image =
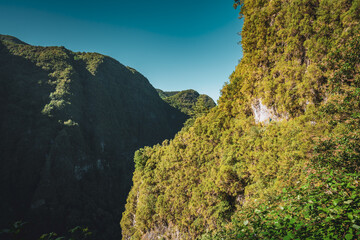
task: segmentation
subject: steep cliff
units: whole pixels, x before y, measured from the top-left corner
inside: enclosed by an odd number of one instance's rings
[[[230,82],[224,86],[218,105],[205,116],[198,118],[190,128],[184,129],[173,139],[153,148],[146,147],[136,152],[135,157],[136,168],[134,174],[132,187],[121,223],[124,239],[153,239],[157,238],[174,239],[357,239],[360,235],[360,172],[360,114],[360,13],[360,1],[284,0],[236,0],[234,6],[241,6],[240,16],[244,17],[242,36],[243,57],[230,78]]]
[[[29,45],[13,37],[0,34],[0,186],[1,191],[0,208],[0,225],[4,227],[20,219],[27,222],[23,229],[26,239],[36,239],[41,233],[52,232],[62,233],[75,226],[87,226],[94,234],[94,239],[120,239],[119,223],[131,182],[133,168],[133,152],[140,147],[156,144],[174,136],[186,119],[186,115],[168,105],[162,100],[146,78],[132,68],[126,67],[110,57],[95,53],[74,53],[62,47],[39,47]]]

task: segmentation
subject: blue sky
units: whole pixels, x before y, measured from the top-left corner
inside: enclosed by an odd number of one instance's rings
[[[120,0],[86,1],[66,0],[58,1],[46,0],[0,0],[0,34],[12,35],[32,45],[51,46],[64,46],[72,51],[91,52],[98,52],[113,57],[123,64],[134,68],[147,77],[153,86],[165,90],[179,90],[192,89],[207,94],[217,101],[222,87],[242,56],[242,50],[239,44],[240,37],[237,33],[241,31],[242,21],[238,19],[238,10],[233,10],[233,0],[185,0],[181,1],[161,0],[130,0],[126,1]]]

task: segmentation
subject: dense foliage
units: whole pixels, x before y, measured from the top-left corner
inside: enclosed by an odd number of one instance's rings
[[[131,184],[132,172],[134,168],[132,157],[135,150],[142,146],[155,144],[173,136],[183,125],[187,116],[163,102],[147,79],[135,70],[124,66],[112,58],[96,53],[74,53],[63,47],[42,47],[28,45],[13,37],[0,35],[0,187],[1,191],[0,206],[0,229],[20,219],[29,222],[22,231],[25,239],[37,239],[40,233],[49,232],[65,233],[72,226],[82,225],[91,228],[95,239],[120,239],[121,232],[118,224]]]
[[[192,117],[197,117],[206,113],[212,108],[216,106],[215,102],[208,96],[204,94],[200,94],[196,91],[191,89],[182,91],[163,91],[157,88],[157,91],[162,99],[172,106],[178,109],[184,113]]]
[[[315,0],[243,0],[234,3],[241,6],[241,15],[245,18],[242,34],[243,58],[230,78],[230,82],[224,86],[218,106],[210,110],[207,115],[197,118],[194,124],[178,133],[174,139],[151,148],[145,147],[135,153],[135,168],[132,187],[121,223],[124,239],[156,238],[191,239],[354,239],[360,238],[360,193],[359,189],[360,147],[359,116],[360,106],[360,0],[325,1]],[[254,104],[260,101],[268,107],[280,120],[266,123],[254,121]]]

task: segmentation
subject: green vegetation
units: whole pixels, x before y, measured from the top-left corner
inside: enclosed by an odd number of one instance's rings
[[[174,139],[155,146],[142,148],[135,155],[136,167],[133,178],[133,184],[121,222],[123,239],[157,238],[200,239],[360,239],[360,138],[360,1],[279,0],[269,1],[246,0],[234,2],[241,7],[240,15],[245,18],[242,34],[243,58],[230,78],[230,82],[224,86],[218,106],[211,109],[209,113],[196,119],[193,125],[179,132]],[[260,100],[280,120],[267,122],[255,121],[254,104]]]
[[[161,142],[165,139],[173,137],[187,119],[186,115],[166,104],[158,95],[147,79],[135,70],[124,66],[112,58],[96,53],[74,53],[62,47],[41,47],[28,45],[13,37],[0,35],[0,187],[1,191],[0,206],[0,230],[20,218],[29,223],[25,225],[21,234],[23,239],[37,239],[43,232],[55,232],[63,236],[70,227],[79,225],[87,226],[92,230],[94,239],[121,239],[121,232],[118,224],[131,186],[132,172],[134,168],[132,157],[136,149]]]
[[[204,94],[200,94],[196,91],[191,89],[182,91],[173,91],[167,92],[157,89],[159,96],[171,106],[178,109],[182,112],[192,117],[197,117],[206,113],[212,108],[216,106],[215,102],[208,96]]]

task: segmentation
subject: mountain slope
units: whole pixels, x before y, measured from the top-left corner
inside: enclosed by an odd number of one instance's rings
[[[24,228],[26,239],[37,239],[41,233],[54,231],[60,234],[75,226],[87,226],[94,234],[94,239],[120,239],[120,230],[118,223],[131,183],[131,173],[134,169],[132,159],[134,151],[140,147],[155,144],[172,137],[182,126],[187,117],[182,113],[163,102],[146,78],[133,69],[124,66],[112,58],[96,53],[74,53],[62,47],[37,47],[25,44],[16,38],[8,36],[0,36],[0,45],[0,188],[2,192],[0,225],[5,227],[20,219],[29,223]]]
[[[178,109],[184,113],[190,116],[197,116],[207,112],[212,108],[216,106],[215,102],[208,96],[204,94],[200,94],[196,91],[191,89],[187,90],[179,91],[171,91],[169,92],[158,89],[156,90],[161,98],[172,106]]]
[[[241,15],[245,19],[242,34],[243,58],[230,78],[230,83],[224,86],[218,106],[214,108],[205,116],[198,118],[190,128],[184,129],[172,140],[151,148],[147,147],[137,151],[134,158],[136,165],[133,182],[121,223],[124,239],[153,239],[158,238],[185,239],[357,239],[360,235],[360,193],[359,189],[360,149],[359,131],[360,89],[360,38],[359,33],[360,13],[360,1],[277,0],[273,1],[235,1],[235,5],[241,5]]]

